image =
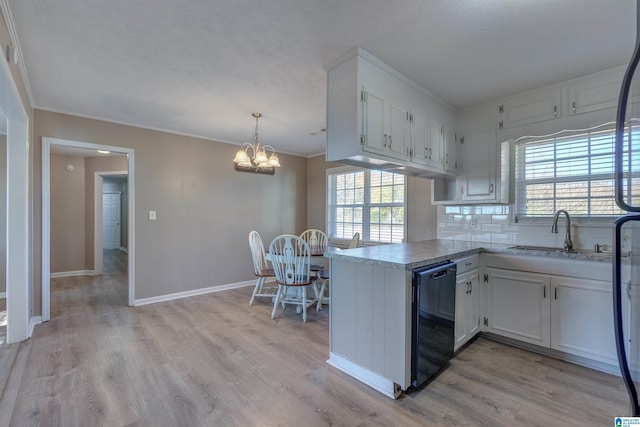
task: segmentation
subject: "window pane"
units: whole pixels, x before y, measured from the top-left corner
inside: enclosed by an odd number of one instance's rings
[[[566,137],[516,144],[516,213],[527,215],[553,215],[556,210],[565,209],[576,215],[617,215],[619,211],[614,202],[614,170],[613,166],[614,138],[614,130],[605,130]],[[640,197],[640,182],[635,182],[640,176],[632,176],[628,169],[631,161],[639,166],[636,170],[640,170],[640,135],[640,128],[625,133],[625,148],[623,154],[623,167],[627,180],[623,190],[628,197]],[[629,141],[638,149],[629,152]]]

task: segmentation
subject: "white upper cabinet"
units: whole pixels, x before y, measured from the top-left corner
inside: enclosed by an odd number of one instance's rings
[[[474,129],[463,132],[460,142],[463,147],[461,148],[463,170],[460,176],[460,192],[463,200],[494,200],[496,196],[496,172],[497,150],[496,133],[495,126],[488,126],[490,127],[479,129]]]
[[[573,115],[591,112],[616,107],[622,82],[623,74],[620,72],[616,72],[574,83],[568,87],[568,114]]]
[[[455,169],[444,167],[444,121],[454,123],[454,112],[416,84],[364,51],[359,49],[328,68],[327,119],[327,161],[334,161],[368,167],[380,168],[410,175],[429,176],[454,175]]]
[[[499,123],[499,128],[509,128],[560,118],[562,114],[562,91],[556,88],[552,89],[541,90],[521,96],[511,98],[499,105],[498,110],[500,116]]]

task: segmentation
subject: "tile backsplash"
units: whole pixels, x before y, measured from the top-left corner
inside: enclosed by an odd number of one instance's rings
[[[525,223],[518,223],[514,222],[511,205],[498,205],[494,206],[438,206],[438,222],[437,237],[441,239],[521,245],[563,247],[566,217],[561,217],[558,224],[558,234],[551,233],[552,218],[529,220]],[[593,249],[596,243],[604,246],[605,251],[611,251],[613,224],[613,220],[591,220],[588,225],[578,219],[572,218],[571,234],[574,248],[581,249]]]

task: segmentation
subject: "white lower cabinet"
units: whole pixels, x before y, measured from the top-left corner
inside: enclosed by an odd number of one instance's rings
[[[455,320],[455,342],[454,351],[456,351],[466,343],[480,331],[480,296],[479,277],[478,270],[475,269],[458,276],[456,282],[456,297]]]
[[[503,336],[609,364],[617,364],[613,324],[612,286],[610,282],[556,276],[492,268],[487,268],[488,287],[487,292],[487,331]]]
[[[617,359],[615,343],[613,317],[612,287],[608,282],[552,276],[550,280],[553,293],[551,300],[551,348],[606,363],[617,364]]]
[[[488,280],[487,311],[488,324],[487,331],[497,334],[529,343],[549,347],[550,341],[549,276],[531,273],[491,268],[487,268]]]

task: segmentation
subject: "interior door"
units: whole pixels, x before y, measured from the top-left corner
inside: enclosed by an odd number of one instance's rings
[[[118,249],[121,245],[120,237],[121,233],[120,221],[121,209],[121,193],[103,193],[103,249]]]

